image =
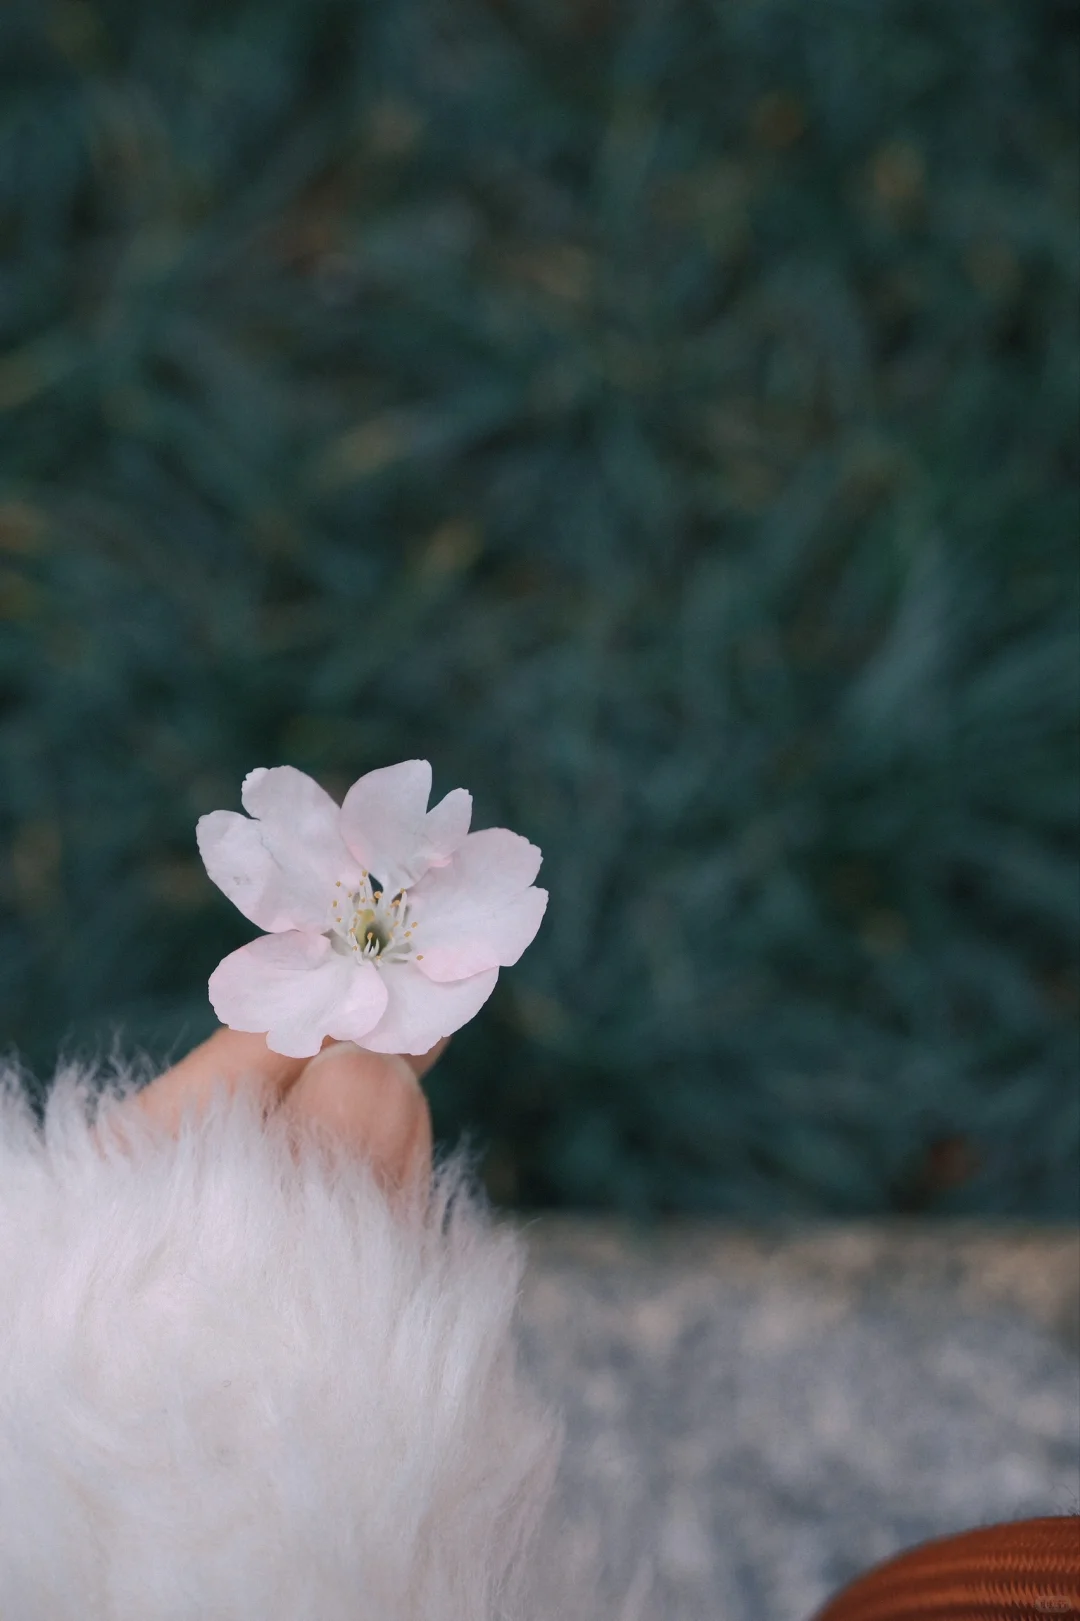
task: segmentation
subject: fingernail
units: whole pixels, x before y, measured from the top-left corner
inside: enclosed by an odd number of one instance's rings
[[[318,1053],[308,1060],[307,1069],[325,1060],[345,1056],[359,1055],[364,1051],[356,1043],[349,1041],[335,1041],[321,1048]]]
[[[309,1072],[312,1067],[327,1060],[348,1057],[359,1057],[385,1071],[388,1066],[411,1087],[419,1090],[419,1082],[412,1067],[405,1058],[399,1055],[373,1052],[351,1041],[335,1041],[324,1047],[308,1061],[306,1068]]]

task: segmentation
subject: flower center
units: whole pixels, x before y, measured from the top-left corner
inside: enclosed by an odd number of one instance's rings
[[[339,880],[332,903],[329,936],[334,950],[380,966],[388,962],[398,962],[413,954],[413,926],[405,889],[390,898],[365,871],[357,889],[349,890]]]

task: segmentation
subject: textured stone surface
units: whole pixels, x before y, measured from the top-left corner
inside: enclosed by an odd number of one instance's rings
[[[750,1233],[716,1226],[680,1225],[642,1233],[607,1223],[560,1219],[535,1222],[525,1231],[531,1257],[522,1309],[525,1354],[540,1386],[566,1413],[567,1443],[559,1508],[546,1532],[545,1559],[551,1612],[571,1621],[805,1621],[819,1603],[867,1566],[927,1537],[997,1521],[1080,1508],[1080,1237],[1072,1231],[897,1223]]]

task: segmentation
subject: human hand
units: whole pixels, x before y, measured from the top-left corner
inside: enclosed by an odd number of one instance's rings
[[[263,1036],[221,1029],[131,1099],[128,1107],[174,1133],[186,1111],[202,1109],[219,1088],[232,1093],[242,1089],[261,1098],[264,1116],[277,1114],[300,1136],[313,1135],[334,1148],[343,1148],[369,1160],[383,1184],[392,1189],[418,1185],[430,1175],[432,1151],[430,1112],[419,1082],[447,1045],[446,1037],[423,1056],[403,1057],[364,1051],[349,1043],[327,1041],[312,1059],[292,1059],[270,1051]]]

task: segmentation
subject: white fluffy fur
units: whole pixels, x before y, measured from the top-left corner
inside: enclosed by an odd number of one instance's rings
[[[103,1105],[96,1134],[86,1125],[86,1079],[69,1072],[55,1084],[42,1134],[10,1078],[0,1084],[0,1616],[6,1621],[497,1621],[532,1614],[521,1571],[552,1477],[558,1437],[516,1373],[511,1329],[521,1266],[516,1240],[490,1225],[453,1168],[441,1174],[431,1206],[392,1207],[362,1163],[329,1161],[313,1147],[297,1163],[280,1128],[264,1124],[245,1097],[219,1104],[174,1140],[144,1132],[122,1147],[108,1126],[116,1103]]]

